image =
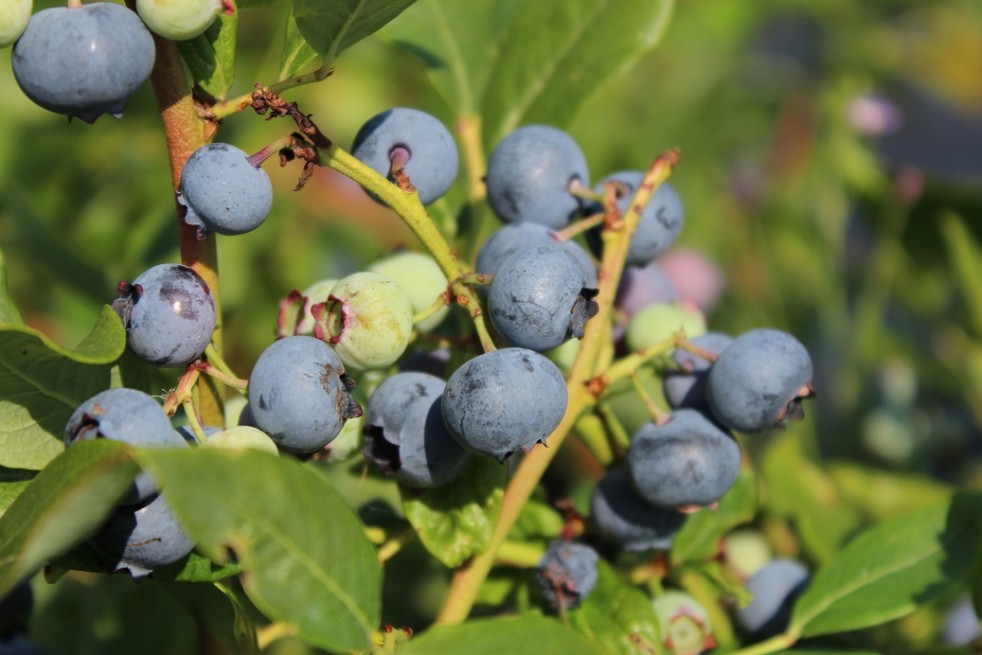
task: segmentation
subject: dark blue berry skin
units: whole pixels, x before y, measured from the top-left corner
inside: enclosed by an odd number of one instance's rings
[[[685,407],[709,411],[709,407],[706,386],[711,362],[686,350],[679,348],[674,351],[672,358],[678,370],[665,371],[663,387],[666,399],[670,406],[675,409]],[[733,337],[722,333],[710,332],[694,337],[690,341],[695,345],[717,355],[724,351],[733,341]]]
[[[26,29],[14,46],[12,54],[12,67],[17,82],[28,97],[43,108],[91,123],[104,113],[121,116],[130,97],[149,76],[155,62],[155,46],[151,35],[135,12],[120,4],[98,2],[77,7],[58,7],[41,10],[32,16]]]
[[[577,181],[584,186],[589,186],[588,166],[581,149],[567,133],[551,126],[529,125],[517,129],[500,141],[490,154],[486,178],[488,202],[494,213],[506,223],[527,222],[540,223],[554,229],[559,229],[567,225],[582,210],[582,202],[569,191],[570,183]]]
[[[80,441],[104,438],[140,446],[165,447],[188,447],[186,441],[173,429],[169,418],[154,398],[140,391],[126,388],[117,388],[101,392],[81,404],[70,417],[65,429],[65,442],[68,447]],[[157,492],[156,485],[147,473],[141,472],[134,481],[134,485],[121,502],[126,506],[146,501]]]
[[[154,570],[177,561],[191,552],[194,544],[178,523],[169,505],[161,494],[139,508],[120,508],[114,512],[92,540],[94,547],[105,556],[112,570],[128,569],[134,578],[144,577]]]
[[[806,567],[795,560],[776,558],[766,564],[747,580],[746,589],[753,598],[747,606],[736,610],[737,621],[743,630],[755,639],[761,639],[776,635],[786,629],[794,602],[803,590],[809,579],[809,573]]]
[[[120,296],[112,305],[123,321],[127,331],[127,343],[131,351],[142,360],[152,365],[161,367],[184,366],[198,359],[210,342],[216,323],[216,307],[210,290],[202,278],[190,267],[174,264],[162,264],[151,268],[139,276],[131,284],[120,284]]]
[[[468,449],[492,456],[502,461],[515,451],[528,451],[537,443],[542,442],[558,426],[566,409],[568,397],[564,379],[557,366],[540,354],[524,348],[507,348],[480,355],[466,362],[451,375],[444,390],[442,406],[444,419],[452,436]]]
[[[457,476],[466,464],[470,454],[450,434],[443,420],[442,407],[442,396],[446,383],[440,378],[421,372],[402,372],[387,378],[373,392],[365,408],[364,446],[363,453],[366,459],[375,463],[387,474],[393,474],[400,483],[417,488],[427,488],[445,484]]]
[[[597,312],[597,304],[592,300],[597,290],[586,288],[587,281],[574,257],[558,244],[548,244],[518,250],[503,261],[491,284],[488,296],[488,311],[494,327],[512,345],[541,352],[557,347],[570,337],[582,338],[585,322]]]
[[[718,421],[731,429],[748,433],[757,433],[782,425],[789,419],[802,418],[801,399],[812,394],[811,383],[813,372],[812,361],[805,347],[791,335],[779,330],[763,328],[750,331],[739,336],[720,356],[709,370],[707,388],[709,404]]]
[[[188,159],[182,171],[178,200],[187,210],[184,222],[198,228],[201,235],[213,232],[224,235],[240,235],[258,228],[266,219],[271,209],[273,195],[271,181],[261,166],[252,165],[245,151],[225,143],[211,143],[198,148]]]
[[[590,595],[596,585],[598,553],[588,545],[559,541],[553,541],[540,561],[537,572],[537,580],[544,596],[555,609],[562,610],[575,608]]]
[[[558,245],[563,248],[575,258],[583,271],[587,288],[597,288],[597,268],[586,251],[573,241],[560,241],[555,238],[557,233],[544,225],[538,223],[522,222],[506,224],[493,233],[484,243],[478,253],[475,268],[476,273],[492,275],[496,274],[502,262],[516,251],[532,246],[547,245]],[[478,287],[479,290],[487,287]]]
[[[36,643],[28,638],[23,636],[19,636],[7,641],[0,642],[0,655],[46,655],[49,653]]]
[[[687,409],[672,411],[667,422],[660,425],[650,422],[643,426],[633,438],[626,457],[632,486],[642,499],[656,507],[690,509],[708,506],[718,501],[733,485],[739,473],[741,457],[740,447],[734,439],[698,411]]]
[[[458,152],[451,134],[441,122],[429,114],[412,108],[398,107],[383,112],[373,117],[363,125],[355,137],[352,149],[353,156],[393,182],[391,153],[397,148],[407,149],[409,157],[404,169],[424,205],[431,203],[443,196],[455,181],[458,170]]]
[[[604,536],[629,551],[643,551],[651,549],[669,550],[674,537],[684,524],[687,515],[676,510],[655,507],[641,499],[632,488],[626,468],[620,467],[609,471],[594,489],[591,498],[591,518]]]
[[[642,212],[638,225],[630,243],[625,263],[629,266],[646,266],[671,247],[679,235],[684,224],[684,209],[679,195],[669,183],[662,183]],[[603,194],[605,183],[612,181],[619,183],[617,195],[618,207],[622,214],[628,210],[630,202],[643,180],[645,173],[638,171],[620,171],[609,176],[595,186],[594,191]],[[591,230],[588,234],[588,241],[595,252],[599,254],[601,243],[598,230]],[[592,212],[602,212],[601,206],[593,205]]]
[[[346,374],[341,360],[330,346],[317,338],[305,336],[290,336],[275,342],[260,355],[249,378],[248,395],[250,414],[255,426],[267,433],[281,450],[296,453],[310,453],[318,451],[332,441],[340,432],[346,419],[361,416],[362,410],[352,397],[350,391],[353,384]]]

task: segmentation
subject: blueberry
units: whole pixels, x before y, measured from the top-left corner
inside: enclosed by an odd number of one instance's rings
[[[597,583],[597,563],[599,558],[597,552],[587,545],[562,541],[553,541],[541,559],[537,571],[537,580],[542,593],[552,606],[560,611],[575,608],[590,595]]]
[[[570,193],[570,185],[575,182],[585,186],[589,185],[587,161],[577,143],[565,132],[554,127],[542,125],[530,125],[519,128],[508,135],[495,146],[489,157],[486,179],[488,202],[494,213],[507,223],[534,222],[556,229],[562,228],[581,212],[582,204],[578,198]]]
[[[403,251],[388,256],[370,265],[368,271],[386,276],[396,281],[403,289],[410,299],[414,314],[419,314],[431,308],[442,296],[447,294],[448,280],[434,259],[430,255],[412,251]],[[449,312],[449,302],[414,326],[421,332],[427,332],[439,325]]]
[[[107,560],[111,569],[117,571],[128,569],[134,578],[144,577],[154,570],[177,561],[189,554],[193,548],[193,543],[177,521],[171,508],[161,494],[139,508],[120,508],[113,513],[92,540],[93,545]]]
[[[48,651],[44,649],[34,641],[27,637],[20,635],[8,641],[0,642],[0,655],[48,655]]]
[[[630,318],[646,307],[655,304],[676,303],[680,298],[680,293],[675,284],[663,270],[656,261],[642,267],[629,267],[625,268],[619,281],[614,303],[615,309],[625,318]]]
[[[25,30],[31,16],[33,5],[33,0],[9,0],[0,7],[0,47],[5,47],[14,43]]]
[[[533,246],[554,244],[559,245],[570,253],[577,261],[583,271],[587,288],[597,288],[597,268],[588,254],[577,243],[568,240],[560,241],[556,232],[544,225],[532,222],[520,222],[503,225],[486,240],[478,252],[475,267],[477,273],[492,275],[496,274],[502,262],[516,251]]]
[[[377,464],[385,474],[393,474],[398,481],[410,487],[426,488],[444,484],[458,475],[468,460],[469,453],[449,433],[443,420],[442,407],[442,394],[446,384],[442,379],[422,372],[404,372],[389,377],[378,386],[372,394],[365,409],[365,424],[363,429],[365,440],[363,452],[365,458]]]
[[[718,265],[701,252],[692,249],[675,247],[659,257],[657,263],[678,291],[680,299],[694,303],[707,314],[718,302],[726,285],[725,275]]]
[[[77,7],[58,7],[40,10],[31,17],[25,30],[13,48],[12,65],[16,80],[26,95],[43,108],[92,123],[103,113],[121,116],[130,97],[149,76],[155,62],[155,46],[151,35],[136,13],[119,4],[98,2]]]
[[[596,486],[591,497],[591,518],[603,535],[629,551],[643,551],[651,549],[668,550],[671,546],[674,537],[684,524],[686,515],[674,509],[666,509],[655,507],[641,499],[634,491],[630,484],[627,468],[619,467],[609,471]]]
[[[330,346],[316,338],[305,336],[292,336],[276,341],[264,350],[253,368],[248,385],[249,408],[251,419],[257,427],[270,436],[280,449],[296,453],[312,453],[324,447],[339,434],[346,420],[362,415],[362,409],[351,396],[352,382],[345,373],[341,360]]]
[[[739,579],[744,580],[750,577],[774,557],[773,552],[770,545],[762,533],[754,529],[747,528],[733,531],[726,536],[722,543],[722,556],[725,567]]]
[[[745,632],[757,639],[764,638],[778,634],[786,628],[794,602],[803,590],[809,579],[809,572],[803,564],[794,560],[783,558],[776,558],[766,564],[747,580],[746,588],[752,599],[748,605],[737,609],[736,616],[737,622]]]
[[[188,159],[182,171],[178,200],[187,209],[185,223],[198,227],[200,236],[212,232],[225,235],[238,235],[254,230],[266,220],[272,205],[272,186],[268,176],[261,166],[253,164],[246,153],[238,148],[224,143],[211,143],[198,148]]]
[[[65,428],[65,440],[67,447],[81,441],[104,438],[140,446],[167,447],[187,447],[186,441],[173,429],[169,418],[154,398],[143,392],[127,388],[117,388],[101,392],[84,402],[74,411]],[[146,472],[140,472],[134,481],[134,485],[121,502],[128,505],[145,501],[158,491],[155,484]]]
[[[361,370],[382,368],[393,364],[405,351],[412,332],[413,310],[412,301],[402,285],[389,277],[368,271],[351,274],[338,281],[332,289],[327,302],[320,311],[316,305],[311,309],[316,320],[314,331],[316,337],[330,342],[346,366]]]
[[[962,598],[944,614],[942,630],[942,637],[945,644],[950,645],[967,645],[982,636],[980,629],[980,623],[975,611],[971,597],[966,596]]]
[[[388,179],[394,182],[393,166],[401,164],[424,204],[430,204],[445,194],[456,179],[458,168],[458,155],[456,146],[451,134],[441,122],[429,114],[412,108],[398,107],[383,112],[371,118],[360,128],[353,142],[352,151],[353,156]]]
[[[225,7],[226,0],[136,0],[136,9],[141,18],[150,30],[165,38],[177,41],[189,40],[205,32]]]
[[[131,351],[142,360],[155,366],[184,366],[198,359],[210,342],[216,325],[216,307],[211,292],[204,280],[190,267],[174,264],[162,264],[150,268],[130,283],[120,283],[120,296],[112,305],[122,319],[127,332],[127,343]]]
[[[813,394],[811,383],[813,372],[812,361],[805,347],[789,333],[773,329],[755,329],[740,335],[720,356],[709,370],[707,388],[710,407],[718,420],[731,429],[751,433],[761,432],[784,424],[788,419],[802,418],[801,400]]]
[[[674,655],[696,655],[713,649],[716,645],[713,637],[709,614],[699,602],[687,593],[673,590],[668,590],[655,597],[652,604],[659,621],[659,633],[666,648]]]
[[[442,404],[444,419],[452,435],[463,445],[472,450],[493,456],[502,461],[517,450],[527,451],[545,439],[558,425],[567,408],[567,391],[563,377],[556,365],[538,353],[524,348],[507,348],[480,355],[466,362],[451,375],[444,392]]]
[[[598,307],[593,300],[598,290],[585,287],[587,282],[577,261],[568,251],[557,244],[549,244],[517,250],[502,263],[492,282],[488,296],[488,309],[493,326],[512,345],[539,351],[549,350],[558,346],[570,337],[582,338],[586,321],[597,313]]]
[[[697,308],[679,303],[659,303],[645,307],[634,315],[629,321],[625,337],[628,348],[634,351],[646,349],[672,337],[679,330],[683,331],[687,339],[692,339],[706,332],[706,318]]]
[[[740,469],[741,451],[736,441],[698,411],[687,409],[672,411],[667,422],[660,425],[650,422],[642,427],[633,438],[627,454],[627,460],[631,482],[636,492],[647,502],[658,507],[688,510],[711,505],[719,500],[734,484]]]
[[[669,370],[664,373],[664,391],[666,400],[672,408],[686,407],[703,410],[709,410],[706,386],[711,362],[680,347],[673,352],[672,359],[676,366],[677,370]],[[691,343],[717,356],[733,342],[732,336],[715,332],[709,332],[690,339]]]
[[[679,235],[684,223],[684,212],[680,197],[671,185],[663,183],[654,194],[642,212],[636,231],[632,236],[625,262],[628,266],[645,266],[653,261],[673,244]],[[645,174],[640,171],[620,171],[609,176],[595,186],[594,190],[598,193],[603,193],[605,184],[612,182],[617,184],[616,194],[618,207],[622,214],[628,210],[630,202],[643,180]],[[595,251],[599,252],[601,245],[599,230],[591,230],[588,234],[588,240]],[[595,212],[603,211],[598,204],[591,209]]]

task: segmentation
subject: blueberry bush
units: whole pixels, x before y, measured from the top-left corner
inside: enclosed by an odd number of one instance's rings
[[[960,654],[979,653],[982,580],[982,154],[981,10],[977,3],[617,0],[132,0],[107,2],[4,0],[0,13],[0,457],[0,653],[214,653],[428,655]]]

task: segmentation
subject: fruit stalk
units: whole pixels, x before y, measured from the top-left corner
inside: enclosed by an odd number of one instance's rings
[[[617,284],[623,270],[631,237],[637,227],[643,209],[659,186],[667,179],[678,160],[678,150],[671,150],[656,158],[625,213],[620,224],[603,230],[604,251],[599,278],[598,315],[586,323],[582,345],[567,380],[568,402],[566,411],[559,425],[547,439],[548,447],[537,446],[522,461],[505,490],[501,512],[488,549],[473,558],[455,572],[448,595],[436,620],[436,624],[449,625],[462,623],[468,616],[481,586],[489,573],[508,534],[556,453],[584,410],[597,403],[587,384],[600,364],[605,368],[607,363],[597,361],[603,349]]]
[[[155,35],[156,59],[150,79],[161,116],[169,155],[173,190],[178,189],[184,164],[193,152],[211,139],[215,130],[214,124],[207,123],[199,118],[190,90],[185,78],[183,65],[175,43]],[[184,264],[194,269],[205,281],[212,293],[218,318],[211,342],[217,352],[222,352],[222,316],[220,299],[216,241],[214,235],[199,240],[196,227],[184,223],[185,208],[178,203],[175,196],[175,202],[181,259]],[[209,377],[199,385],[199,414],[207,425],[224,425],[223,406],[223,393],[220,385]],[[127,0],[127,6],[134,10],[136,0]]]

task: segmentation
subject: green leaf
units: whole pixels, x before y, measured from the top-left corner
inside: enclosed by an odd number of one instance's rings
[[[225,100],[233,82],[235,69],[235,51],[239,12],[238,8],[228,15],[223,12],[204,33],[192,39],[177,43],[180,53],[191,74],[194,84],[202,89],[217,100]]]
[[[435,87],[450,107],[455,109],[457,115],[475,114],[480,107],[488,77],[500,55],[502,44],[508,33],[507,29],[516,11],[522,4],[522,0],[420,0],[380,32],[380,36],[410,51],[422,60]]]
[[[982,336],[982,249],[960,217],[950,212],[943,216],[940,225],[954,279],[960,288],[976,336]]]
[[[523,123],[545,123],[562,127],[570,121],[587,98],[628,68],[646,51],[659,41],[667,25],[674,3],[670,0],[567,0],[561,3],[526,2],[518,12],[508,29],[508,36],[484,94],[483,109],[486,143],[492,144]]]
[[[314,645],[337,653],[368,649],[380,619],[381,571],[374,548],[365,538],[361,522],[327,480],[314,469],[289,459],[254,450],[195,449],[170,452],[144,451],[137,455],[160,485],[182,525],[194,539],[198,550],[219,564],[234,560],[242,567],[242,584],[250,600],[269,618],[290,625],[300,637]]]
[[[926,477],[894,471],[889,472],[871,468],[855,462],[829,462],[828,472],[845,501],[861,510],[876,520],[884,520],[904,514],[913,510],[938,504],[950,497],[953,492],[952,488],[937,481]]]
[[[817,561],[824,562],[835,557],[841,546],[860,527],[860,518],[856,511],[842,502],[833,482],[826,473],[805,455],[802,445],[802,434],[796,434],[795,429],[804,429],[803,424],[798,424],[771,442],[763,458],[761,469],[766,485],[766,508],[793,520],[801,534],[808,551]]]
[[[293,0],[291,14],[288,19],[285,42],[280,62],[280,80],[301,72],[317,59],[321,60],[323,66],[331,66],[341,52],[375,32],[412,4],[415,0]]]
[[[21,323],[22,319],[20,314],[12,299],[8,296],[6,265],[2,251],[0,251],[0,323]]]
[[[715,510],[705,509],[688,517],[682,528],[676,535],[672,543],[671,558],[674,566],[689,562],[711,558],[716,555],[719,540],[736,526],[749,522],[756,515],[758,498],[757,489],[757,479],[752,470],[745,468],[740,473],[732,488],[723,496]]]
[[[448,484],[419,492],[403,488],[403,511],[428,551],[446,566],[454,569],[470,557],[486,550],[489,545],[501,506],[507,473],[506,467],[489,458],[474,456],[464,472]]]
[[[795,605],[790,629],[794,634],[809,637],[870,627],[907,615],[957,585],[962,585],[971,568],[982,530],[982,493],[958,495],[941,505],[916,512],[878,525],[853,539],[834,560],[819,569]]]
[[[101,439],[77,444],[51,461],[16,499],[0,519],[0,598],[20,581],[36,572],[48,560],[71,549],[96,531],[129,488],[138,470],[127,447],[117,442]]]
[[[0,325],[0,466],[25,469],[41,469],[64,449],[63,434],[66,423],[77,406],[92,396],[110,387],[111,365],[125,350],[126,338],[122,322],[112,309],[106,306],[95,326],[73,352],[54,343],[43,334],[26,326],[11,324]]]
[[[569,623],[586,636],[605,645],[611,654],[642,655],[658,652],[656,644],[660,643],[657,615],[649,598],[641,591],[624,583],[604,560],[598,560],[598,584],[581,605],[568,613]]]
[[[0,467],[0,517],[2,517],[13,502],[24,490],[35,476],[37,471],[33,471],[18,469],[10,469]]]
[[[474,620],[455,626],[438,626],[412,638],[398,650],[400,655],[486,655],[490,653],[507,653],[511,655],[610,655],[601,644],[586,639],[573,630],[564,626],[557,620],[541,616],[531,615],[518,618],[501,618]]]

